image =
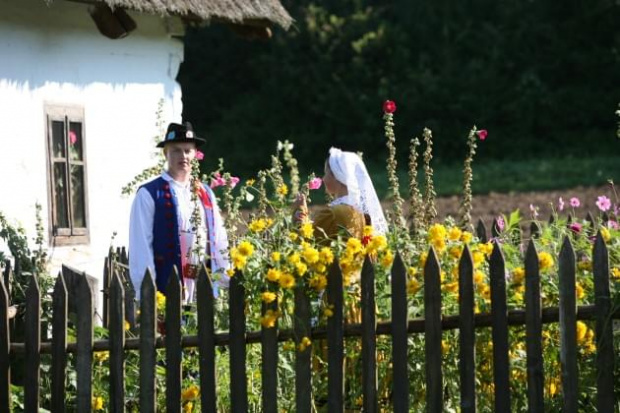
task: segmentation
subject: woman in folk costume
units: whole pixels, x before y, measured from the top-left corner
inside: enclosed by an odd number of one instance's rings
[[[347,238],[352,236],[362,240],[364,225],[372,225],[375,234],[385,234],[387,230],[387,223],[379,200],[367,170],[360,156],[352,152],[346,152],[336,148],[330,148],[329,156],[325,163],[325,168],[323,180],[326,192],[335,199],[326,206],[320,209],[312,217],[316,239],[321,240],[335,239],[339,235],[343,235]],[[308,216],[308,209],[304,195],[299,195],[294,205],[296,207],[295,218],[299,222]]]
[[[175,266],[183,284],[185,304],[194,300],[195,280],[201,265],[205,260],[209,261],[211,270],[219,284],[228,284],[225,270],[229,268],[227,236],[214,194],[211,189],[192,176],[192,162],[196,157],[198,143],[205,143],[204,139],[195,136],[190,123],[181,124],[171,123],[168,127],[164,141],[160,142],[157,147],[162,148],[167,162],[167,169],[157,178],[141,186],[138,190],[131,209],[129,237],[129,256],[130,274],[137,298],[140,298],[140,288],[147,268],[154,272],[157,289],[165,294],[170,274]]]

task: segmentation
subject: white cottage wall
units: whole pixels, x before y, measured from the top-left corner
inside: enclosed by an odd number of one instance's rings
[[[31,236],[35,236],[35,202],[42,204],[44,227],[49,229],[48,171],[46,161],[46,123],[44,108],[46,104],[76,105],[84,108],[90,238],[90,244],[61,247],[49,245],[53,273],[57,272],[61,263],[66,263],[100,279],[105,255],[110,245],[113,232],[118,232],[114,245],[126,245],[131,197],[121,197],[121,188],[133,177],[156,161],[154,143],[159,132],[156,126],[156,114],[159,102],[163,101],[163,122],[180,121],[182,111],[181,90],[176,78],[183,56],[183,43],[171,36],[168,28],[171,21],[160,17],[131,13],[139,28],[124,39],[113,40],[106,38],[98,32],[84,4],[54,0],[49,6],[43,0],[0,0],[0,170],[3,180],[0,210],[8,217],[22,224]]]

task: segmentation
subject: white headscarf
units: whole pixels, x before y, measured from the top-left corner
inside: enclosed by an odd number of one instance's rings
[[[348,191],[348,199],[351,205],[370,217],[373,228],[377,233],[382,234],[387,233],[387,223],[378,198],[371,180],[366,168],[362,160],[356,153],[343,151],[332,147],[329,152],[329,166],[335,178],[346,186]]]

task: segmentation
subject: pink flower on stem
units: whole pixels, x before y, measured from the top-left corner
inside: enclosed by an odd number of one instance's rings
[[[611,229],[618,230],[620,227],[617,221],[611,220],[610,219],[607,223],[607,227]]]
[[[211,180],[210,187],[213,188],[226,185],[226,180],[222,177],[221,177],[219,173],[215,173],[214,175],[214,179]]]
[[[558,211],[563,211],[564,207],[565,207],[565,203],[562,198],[563,197],[559,197],[558,202]]]
[[[199,162],[200,161],[204,159],[204,153],[199,150],[196,150],[195,160],[196,158]]]
[[[73,131],[69,131],[69,140],[71,145],[74,145],[77,141],[77,136],[75,132]]]
[[[603,195],[598,197],[596,203],[597,207],[603,212],[608,211],[611,207],[611,201],[608,197]]]
[[[505,226],[505,222],[503,216],[499,215],[496,220],[497,226],[500,232],[504,230]]]
[[[530,204],[529,207],[533,217],[536,218],[537,218],[539,214],[538,211],[538,207],[537,207],[532,204]]]
[[[308,186],[310,190],[315,190],[320,188],[322,184],[322,179],[318,177],[315,177],[309,181]]]
[[[229,183],[229,184],[231,188],[235,188],[235,186],[239,183],[240,179],[241,178],[235,177],[231,177]]]
[[[395,112],[396,110],[396,106],[395,102],[390,100],[386,100],[383,105],[383,109],[384,113],[389,114],[391,114]]]
[[[576,222],[574,222],[569,225],[569,229],[576,233],[578,233],[581,231],[582,227],[582,225]]]
[[[580,200],[576,197],[572,197],[569,202],[571,207],[576,208],[580,206]]]
[[[483,129],[484,130],[480,130],[476,131],[476,133],[481,141],[483,141],[487,138],[488,132],[487,130]]]

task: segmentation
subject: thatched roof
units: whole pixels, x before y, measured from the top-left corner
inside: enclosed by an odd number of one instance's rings
[[[292,18],[282,5],[279,0],[102,0],[112,9],[120,8],[153,14],[166,15],[177,15],[188,19],[217,20],[238,24],[259,25],[265,26],[274,23],[287,29],[292,22]],[[81,0],[90,3],[94,1]]]

